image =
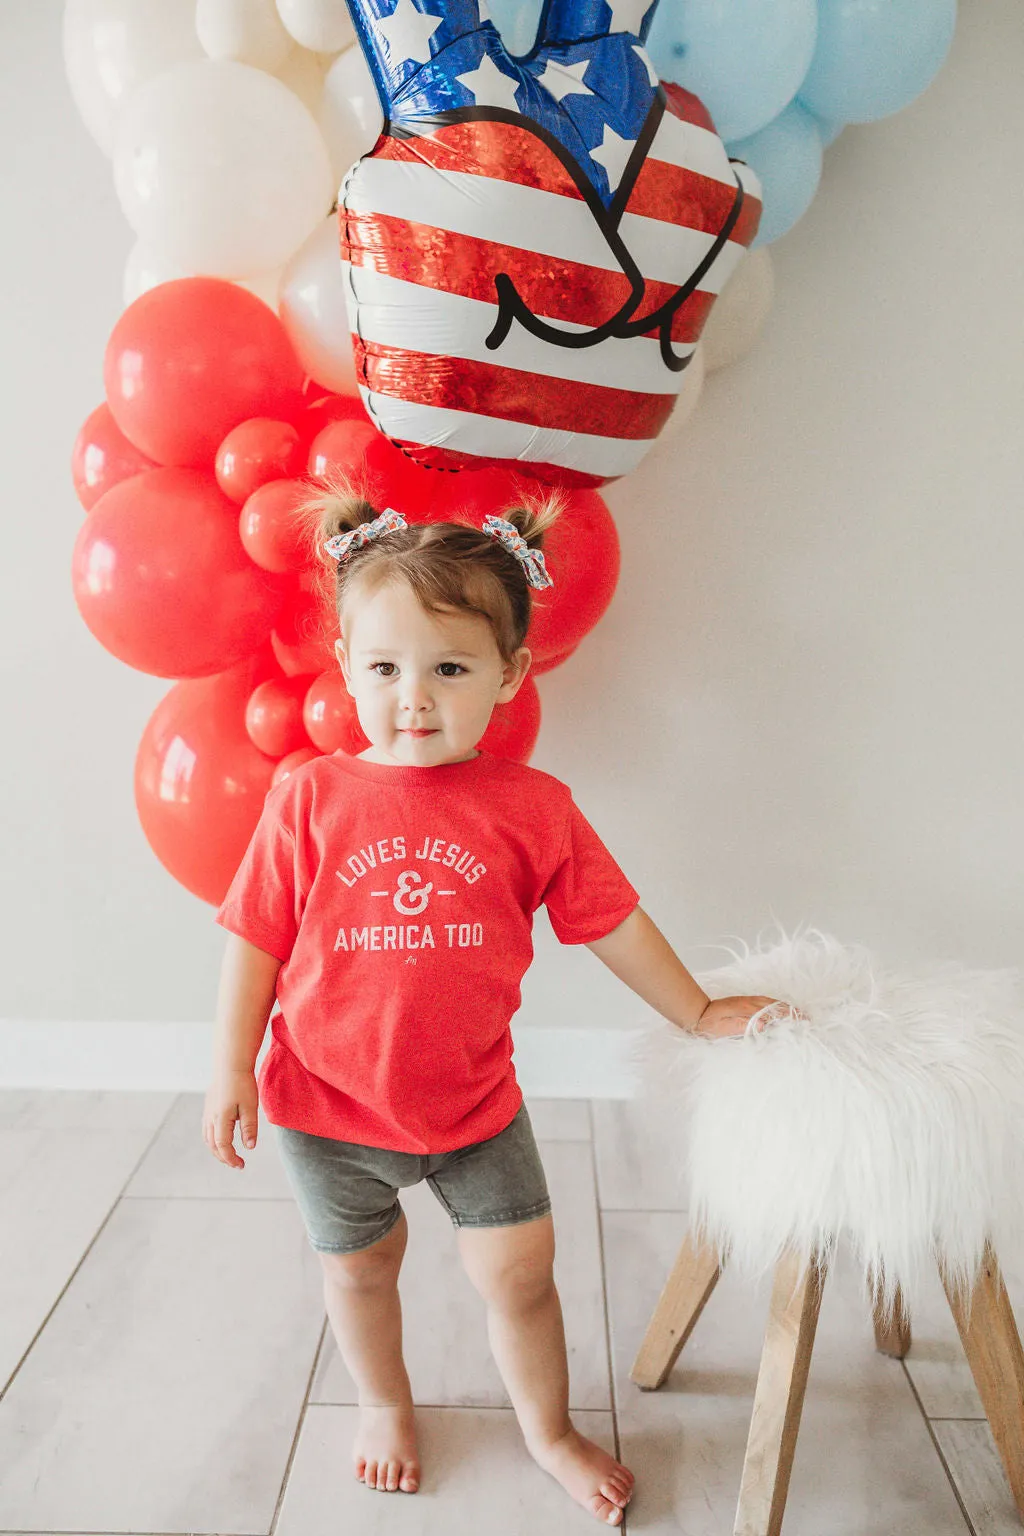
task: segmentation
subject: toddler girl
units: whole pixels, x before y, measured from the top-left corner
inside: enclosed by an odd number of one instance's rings
[[[461,1260],[485,1301],[491,1346],[532,1457],[600,1520],[619,1525],[634,1475],[571,1424],[563,1320],[552,1273],[555,1237],[545,1176],[511,1061],[510,1021],[520,1003],[520,982],[532,958],[531,917],[542,902],[561,942],[587,945],[613,972],[676,1026],[714,1036],[739,1035],[771,998],[708,999],[638,903],[638,894],[556,777],[478,749],[495,707],[511,702],[528,673],[531,590],[551,585],[540,546],[557,507],[517,508],[476,528],[451,522],[407,525],[400,513],[327,492],[314,503],[319,542],[336,567],[339,663],[370,747],[353,757],[339,750],[302,765],[268,793],[256,831],[215,920],[230,931],[219,991],[214,1069],[204,1108],[203,1135],[212,1153],[231,1167],[245,1167],[232,1145],[236,1118],[246,1147],[255,1145],[259,1099],[274,1130],[309,1238],[324,1268],[326,1308],[340,1352],[358,1388],[361,1413],[354,1449],[355,1475],[376,1490],[416,1492],[420,1478],[411,1389],[402,1356],[398,1276],[408,1232],[396,1192],[425,1178],[454,1224]],[[275,995],[281,1004],[257,1087],[254,1069]]]

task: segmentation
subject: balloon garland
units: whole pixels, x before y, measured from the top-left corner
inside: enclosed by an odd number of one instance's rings
[[[803,216],[821,179],[824,150],[846,126],[898,112],[925,88],[945,60],[956,22],[954,0],[490,0],[488,21],[473,0],[65,0],[63,45],[68,84],[88,130],[112,161],[116,190],[136,240],[125,265],[123,310],[104,357],[105,400],[87,417],[72,451],[72,480],[86,514],[71,557],[75,600],[90,631],[120,661],[175,682],[146,725],[135,759],[135,803],[149,845],[174,878],[211,904],[222,899],[272,785],[321,752],[358,752],[367,744],[332,654],[337,628],[330,597],[297,540],[293,511],[308,476],[336,467],[411,519],[482,518],[553,481],[566,503],[545,547],[555,586],[538,597],[530,638],[536,674],[562,664],[607,611],[619,574],[616,526],[596,486],[629,470],[656,440],[684,431],[707,372],[730,365],[753,347],[772,305],[771,245]],[[526,762],[540,730],[540,697],[531,679],[490,724],[483,746]]]

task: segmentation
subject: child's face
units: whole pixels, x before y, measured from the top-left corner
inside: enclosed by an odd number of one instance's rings
[[[355,700],[359,722],[373,746],[361,755],[369,760],[394,765],[433,766],[470,759],[488,725],[495,704],[511,701],[526,675],[532,657],[525,646],[517,652],[513,665],[503,663],[490,624],[479,615],[455,611],[434,614],[424,610],[407,582],[397,580],[365,593],[357,589],[342,611],[342,638],[335,645],[348,690]]]

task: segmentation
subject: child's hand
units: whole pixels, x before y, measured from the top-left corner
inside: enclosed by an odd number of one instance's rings
[[[206,1095],[202,1127],[203,1137],[213,1155],[230,1167],[245,1167],[244,1161],[235,1151],[233,1143],[235,1120],[240,1121],[243,1144],[247,1147],[255,1146],[257,1133],[258,1089],[255,1073],[249,1070],[224,1069],[216,1072]]]
[[[760,1009],[770,1007],[776,1011],[773,1016],[767,1015],[757,1023],[756,1029],[759,1033],[775,1018],[796,1015],[798,1011],[788,1004],[766,996],[737,996],[712,1000],[705,1010],[694,1032],[700,1035],[713,1038],[744,1035],[750,1018]]]

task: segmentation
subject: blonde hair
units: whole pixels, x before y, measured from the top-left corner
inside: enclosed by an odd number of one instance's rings
[[[500,655],[507,665],[526,639],[532,613],[533,592],[520,561],[480,527],[464,521],[418,522],[386,534],[358,548],[347,560],[338,562],[322,548],[326,541],[377,517],[380,510],[354,490],[350,482],[334,473],[309,481],[310,495],[295,509],[302,540],[308,548],[322,596],[332,596],[340,624],[345,597],[355,584],[372,591],[389,581],[404,580],[427,612],[452,610],[477,614],[490,623]],[[514,525],[530,548],[542,549],[544,534],[562,512],[562,502],[557,493],[546,494],[533,503],[512,506],[500,514]]]

